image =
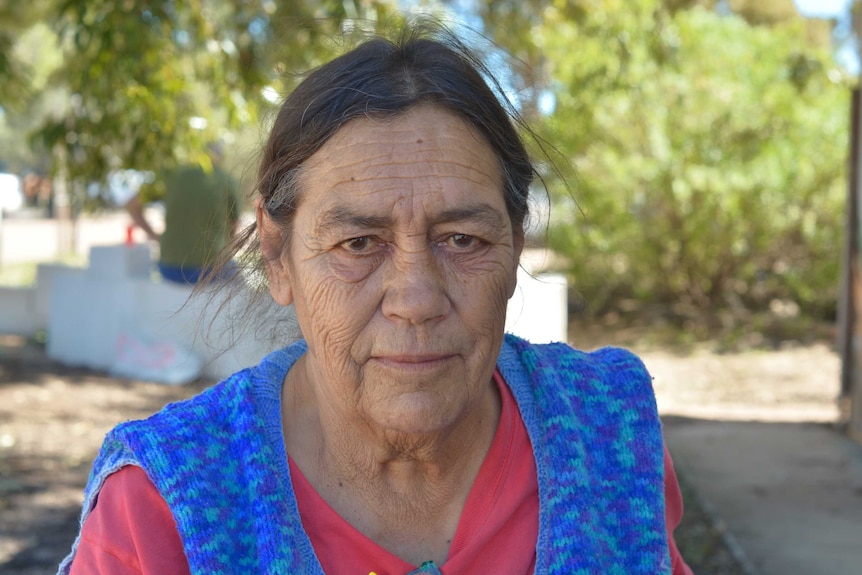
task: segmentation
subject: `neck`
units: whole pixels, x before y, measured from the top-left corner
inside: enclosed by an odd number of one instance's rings
[[[375,429],[359,419],[322,407],[300,376],[302,370],[290,370],[282,394],[282,405],[286,447],[291,457],[320,496],[350,524],[380,545],[416,565],[427,559],[443,562],[469,492],[493,440],[500,417],[501,402],[495,381],[489,381],[486,390],[465,415],[448,428],[434,433],[407,434]],[[437,538],[429,538],[428,533],[438,534]]]
[[[334,474],[348,481],[385,482],[391,488],[416,482],[445,482],[462,474],[462,470],[481,464],[490,446],[500,418],[500,398],[496,383],[490,379],[483,392],[464,413],[449,426],[429,433],[404,433],[375,426],[358,414],[343,411],[319,399],[300,366],[303,357],[287,375],[282,394],[282,410],[287,451],[298,465],[305,458],[316,466],[325,465],[327,474]]]

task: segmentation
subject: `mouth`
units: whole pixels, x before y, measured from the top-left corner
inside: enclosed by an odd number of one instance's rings
[[[432,369],[441,366],[456,356],[453,354],[412,354],[377,355],[370,358],[374,361],[379,363],[384,366],[399,369]]]

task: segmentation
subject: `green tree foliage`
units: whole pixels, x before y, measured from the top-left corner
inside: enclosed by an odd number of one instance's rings
[[[46,0],[0,0],[0,80],[0,101],[6,107],[21,108],[32,93],[31,87],[31,77],[34,72],[32,58],[22,57],[16,50],[17,40],[22,31],[37,23],[44,12]]]
[[[828,316],[835,304],[844,204],[849,91],[847,79],[833,64],[828,43],[829,24],[800,19],[791,0],[479,0],[475,3],[486,33],[516,57],[515,73],[503,79],[523,111],[576,174],[546,174],[555,201],[550,243],[567,259],[573,283],[594,312],[606,311],[629,299],[687,316],[703,310],[761,308],[776,299],[792,300],[809,312]],[[375,0],[0,0],[0,107],[34,119],[17,127],[29,130],[36,126],[42,149],[53,154],[74,195],[82,199],[85,183],[100,179],[115,168],[157,170],[188,160],[205,162],[203,143],[226,134],[256,132],[276,98],[290,90],[301,74],[340,51],[343,37],[355,28],[377,28],[398,19],[394,7],[438,2]],[[13,138],[0,124],[0,154]],[[45,50],[24,49],[37,41]]]
[[[74,195],[81,196],[86,183],[103,178],[113,169],[160,170],[182,161],[207,162],[205,143],[259,123],[273,101],[290,88],[300,73],[308,70],[336,51],[338,41],[350,27],[376,26],[376,22],[388,22],[394,12],[389,2],[374,0],[335,1],[287,0],[207,0],[178,1],[168,0],[55,0],[53,9],[43,16],[57,35],[63,55],[63,66],[53,75],[52,82],[67,92],[66,104],[52,111],[38,131],[38,141],[60,160]]]
[[[38,22],[15,32],[13,40],[10,36],[11,47],[5,56],[21,74],[6,74],[2,83],[4,95],[0,101],[4,102],[0,116],[0,169],[20,173],[35,169],[44,173],[49,167],[49,158],[40,156],[28,143],[28,137],[53,110],[63,107],[66,92],[48,87],[49,78],[62,63],[55,35],[43,22]]]
[[[732,12],[740,16],[750,23],[755,25],[766,24],[773,24],[800,19],[800,16],[793,0],[729,0],[728,3]]]
[[[56,93],[48,88],[48,79],[60,63],[55,35],[42,21],[49,0],[0,0],[0,170],[20,172],[35,168],[45,169],[46,165],[40,165],[39,159],[27,143],[27,136],[35,127],[56,98]]]
[[[769,27],[753,26],[737,16],[724,16],[699,8],[671,12],[654,0],[627,2],[604,0],[590,3],[591,9],[576,19],[555,3],[544,11],[542,29],[536,38],[552,67],[556,111],[546,121],[547,136],[577,168],[578,176],[569,196],[555,187],[556,216],[550,238],[553,246],[567,256],[573,281],[592,311],[606,311],[626,297],[685,316],[718,309],[761,309],[775,298],[791,299],[808,312],[827,316],[835,306],[844,206],[848,100],[847,83],[826,50],[808,43],[804,24],[798,21]]]

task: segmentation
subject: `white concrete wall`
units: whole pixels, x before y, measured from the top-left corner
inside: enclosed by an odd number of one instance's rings
[[[567,298],[567,283],[564,276],[556,274],[542,274],[532,275],[520,267],[518,273],[518,285],[507,307],[506,331],[527,339],[534,343],[566,342],[568,325]]]
[[[295,340],[298,334],[288,334],[285,340],[267,341],[268,330],[251,330],[237,335],[230,308],[243,305],[242,297],[232,301],[223,313],[215,314],[224,302],[225,295],[203,295],[190,299],[192,287],[152,280],[134,266],[139,257],[125,246],[97,248],[106,252],[96,258],[97,268],[84,271],[72,269],[58,270],[53,274],[49,308],[47,353],[53,359],[68,364],[109,371],[116,368],[120,342],[130,339],[152,346],[170,344],[179,350],[191,352],[199,359],[205,376],[221,379],[245,367],[256,364],[266,354]],[[112,271],[126,266],[128,275],[111,277]],[[292,317],[292,309],[284,309],[281,313]]]

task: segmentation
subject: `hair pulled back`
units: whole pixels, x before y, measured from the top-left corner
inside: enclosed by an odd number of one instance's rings
[[[428,37],[427,29],[413,28],[398,41],[377,38],[366,41],[350,51],[315,70],[287,97],[278,114],[260,161],[257,190],[267,211],[275,223],[289,228],[300,196],[298,173],[305,161],[318,150],[346,123],[356,118],[385,118],[404,113],[421,104],[433,104],[460,117],[484,136],[498,159],[503,178],[505,203],[514,231],[521,234],[528,211],[528,194],[534,171],[528,154],[510,116],[483,78],[486,69],[454,36],[444,39]]]

